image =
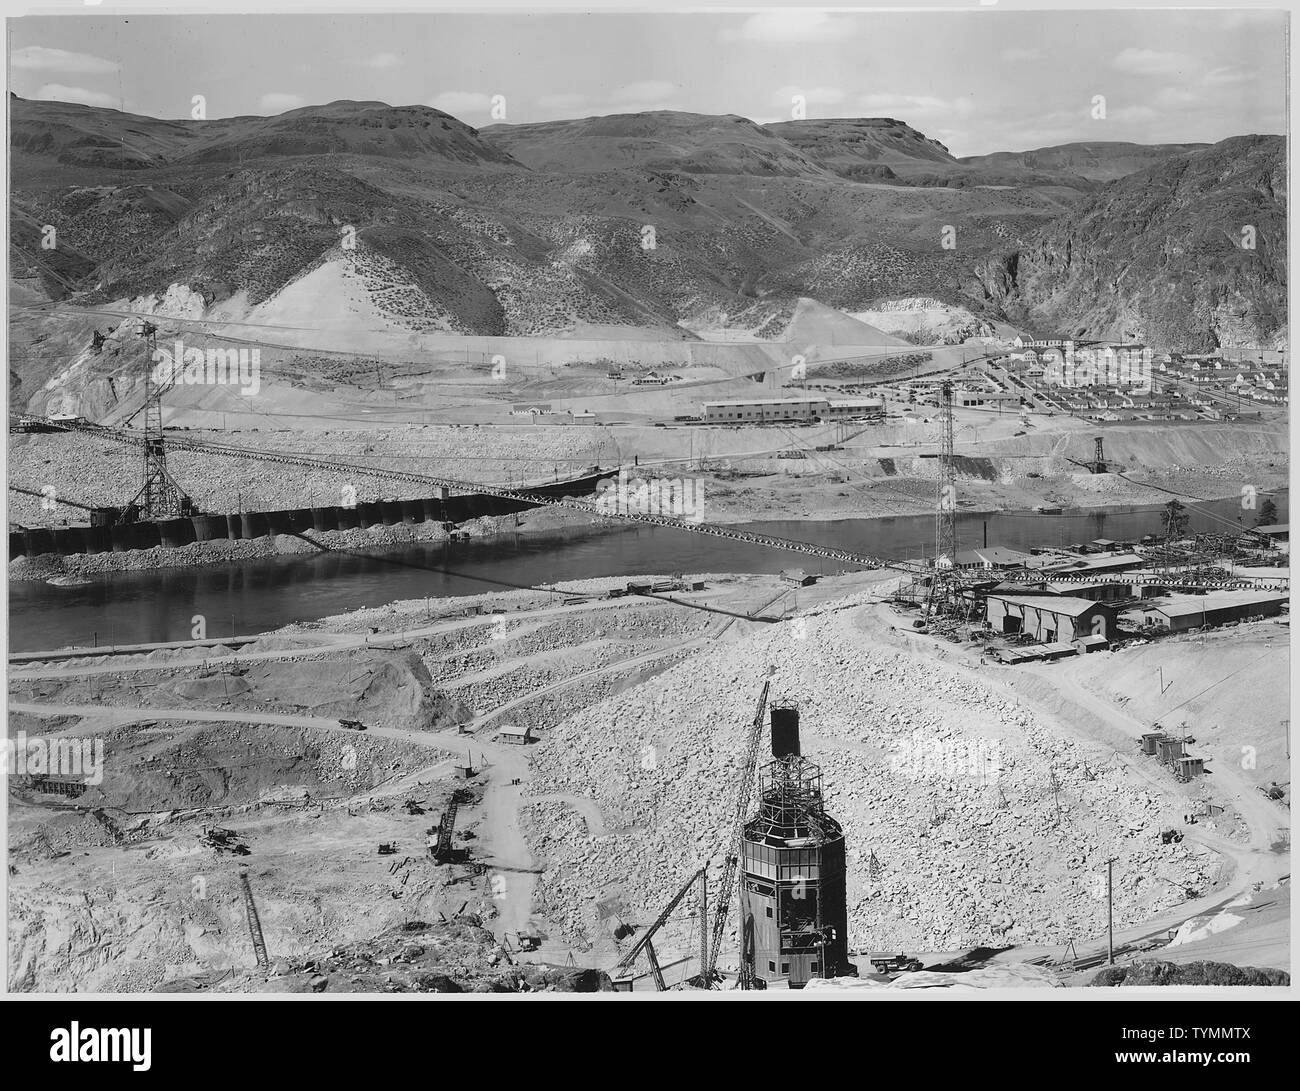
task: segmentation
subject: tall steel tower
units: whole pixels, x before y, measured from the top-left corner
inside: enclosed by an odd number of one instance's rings
[[[935,518],[935,546],[934,563],[925,610],[927,616],[937,611],[947,613],[957,597],[955,592],[957,556],[956,495],[954,457],[952,383],[945,379],[940,386],[941,428],[941,447],[936,485]]]
[[[152,322],[143,321],[139,333],[146,340],[144,426],[143,463],[143,484],[127,508],[127,520],[157,520],[192,514],[194,510],[193,504],[168,471],[162,420],[161,394],[174,382],[174,374],[161,384],[154,381],[154,362],[157,328]]]
[[[935,560],[937,567],[945,558],[950,566],[955,566],[957,550],[956,497],[954,458],[953,391],[951,381],[945,380],[940,386],[942,435],[939,472],[936,490],[936,537]]]

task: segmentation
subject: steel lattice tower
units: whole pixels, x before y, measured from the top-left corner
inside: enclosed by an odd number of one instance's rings
[[[937,582],[941,565],[946,557],[950,573],[955,570],[957,553],[956,494],[954,463],[953,393],[951,381],[945,380],[940,387],[941,425],[942,430],[940,462],[936,493],[935,573]]]
[[[162,420],[161,396],[170,383],[155,384],[153,373],[157,328],[152,322],[142,322],[139,332],[146,340],[143,468],[143,485],[131,502],[141,520],[153,520],[171,518],[191,513],[193,503],[176,483],[168,471]]]

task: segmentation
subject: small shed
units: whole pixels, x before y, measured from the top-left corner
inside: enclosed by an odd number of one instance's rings
[[[1166,736],[1157,741],[1156,752],[1158,758],[1161,763],[1171,764],[1183,757],[1185,752],[1183,739]]]
[[[1079,654],[1079,650],[1071,643],[1063,642],[1052,642],[1044,645],[1044,658],[1049,660],[1062,658]]]
[[[1110,641],[1103,635],[1090,635],[1075,639],[1073,643],[1080,654],[1089,654],[1096,651],[1107,650],[1110,646]]]
[[[815,584],[820,577],[815,574],[810,574],[801,569],[790,569],[781,571],[780,575],[781,581],[797,586],[807,586]]]
[[[1146,732],[1141,737],[1141,745],[1143,753],[1149,756],[1155,754],[1160,741],[1168,737],[1162,732]]]
[[[1175,760],[1174,765],[1177,776],[1183,780],[1189,780],[1193,777],[1202,775],[1204,771],[1204,759],[1200,757],[1195,757],[1184,755]]]
[[[515,725],[503,725],[496,733],[496,739],[501,742],[522,745],[535,741],[532,725],[519,726]]]

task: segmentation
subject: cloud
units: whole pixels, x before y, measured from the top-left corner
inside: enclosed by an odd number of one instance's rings
[[[791,119],[795,96],[802,96],[804,105],[811,110],[832,108],[844,102],[848,96],[842,89],[828,86],[810,87],[801,87],[793,85],[788,85],[774,91],[768,100],[768,104],[784,109],[787,114],[778,120],[786,121]]]
[[[1120,52],[1112,61],[1112,67],[1120,71],[1135,75],[1171,75],[1197,65],[1195,59],[1185,54],[1173,52],[1167,52],[1131,47]]]
[[[11,57],[12,66],[19,69],[87,74],[110,74],[120,71],[120,63],[88,54],[38,46],[28,46],[16,50]]]
[[[1126,106],[1108,112],[1106,120],[1112,123],[1133,124],[1150,124],[1162,119],[1161,112],[1151,106],[1140,105],[1136,106]]]
[[[844,20],[835,18],[823,12],[812,10],[792,8],[759,12],[746,19],[739,28],[726,28],[721,34],[723,41],[746,41],[787,45],[798,42],[824,42],[844,38],[848,33],[843,24]]]
[[[861,96],[857,102],[864,116],[881,116],[892,117],[920,128],[927,119],[946,121],[971,115],[975,106],[969,97],[946,99],[932,96],[886,93],[878,93]]]
[[[1010,47],[1003,50],[1001,54],[1002,59],[1013,63],[1030,61],[1038,59],[1042,56],[1042,51],[1037,48]]]
[[[677,86],[669,81],[651,79],[622,85],[613,92],[612,97],[615,102],[635,103],[664,100],[672,97],[677,92]]]
[[[439,94],[429,101],[428,105],[459,118],[466,114],[488,113],[492,105],[492,96],[481,92],[461,91],[447,91]]]
[[[673,108],[672,101],[679,91],[678,85],[668,80],[649,79],[628,83],[612,89],[607,97],[598,98],[582,93],[561,93],[541,96],[535,101],[538,107],[545,110],[575,116],[597,116],[620,113],[667,109]]]
[[[1233,66],[1226,66],[1213,69],[1208,72],[1201,78],[1203,83],[1218,86],[1238,84],[1250,82],[1255,78],[1253,74],[1241,68]]]
[[[575,93],[560,93],[562,94],[546,95],[537,98],[537,105],[544,109],[562,111],[582,109],[590,105],[592,101],[588,96]]]
[[[259,104],[259,111],[263,114],[277,114],[302,107],[306,104],[305,99],[297,94],[274,92],[264,94],[261,98]]]
[[[35,99],[79,103],[91,106],[120,109],[121,105],[118,99],[109,94],[79,87],[75,87],[52,83],[41,85],[35,95]]]
[[[1154,104],[1159,108],[1167,111],[1171,111],[1199,107],[1204,101],[1201,93],[1181,86],[1170,86],[1162,89],[1154,98]]]
[[[390,52],[380,52],[363,62],[364,66],[373,69],[389,69],[399,67],[402,63],[401,58]]]

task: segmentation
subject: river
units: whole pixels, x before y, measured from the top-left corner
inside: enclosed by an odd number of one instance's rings
[[[103,574],[80,586],[57,587],[38,580],[9,583],[9,650],[15,652],[76,645],[137,643],[189,639],[197,614],[204,617],[208,637],[253,633],[402,599],[437,598],[475,594],[516,585],[595,577],[669,573],[774,572],[793,566],[816,572],[839,572],[842,564],[728,540],[655,527],[630,526],[613,530],[578,528],[545,535],[522,535],[447,544],[421,544],[371,555],[321,553],[198,567]],[[1040,515],[1033,513],[959,513],[959,546],[966,549],[986,544],[1012,547],[1061,546],[1102,538],[1129,540],[1160,530],[1159,504]],[[916,557],[933,550],[934,520],[929,515],[830,522],[778,521],[746,524],[746,529],[894,558]],[[1189,505],[1192,531],[1225,529],[1214,517],[1254,524],[1254,514],[1232,499]],[[1281,523],[1287,520],[1287,495],[1275,496]]]

